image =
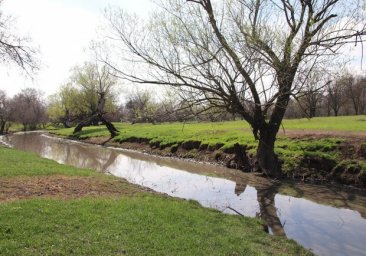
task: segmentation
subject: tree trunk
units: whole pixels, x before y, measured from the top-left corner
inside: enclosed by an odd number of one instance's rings
[[[281,170],[279,161],[277,156],[274,151],[274,146],[276,138],[277,130],[275,127],[267,127],[266,129],[262,129],[260,133],[259,143],[257,150],[257,159],[260,170],[267,175],[273,177],[277,177],[281,175]]]
[[[83,127],[88,126],[89,126],[94,123],[97,122],[101,121],[107,128],[111,135],[111,137],[116,137],[114,136],[118,135],[118,131],[112,123],[108,121],[100,114],[96,114],[80,122],[75,128],[73,132],[74,134],[82,131]]]
[[[5,121],[1,121],[0,126],[0,135],[3,135],[5,131],[5,127],[6,123]]]
[[[71,128],[71,126],[69,124],[69,120],[65,118],[66,119],[61,119],[61,122],[65,129],[66,128]]]
[[[74,134],[80,132],[81,132],[83,127],[88,126],[89,123],[88,120],[83,120],[85,121],[81,121],[75,128],[73,132]]]
[[[234,157],[233,157],[226,162],[226,166],[229,168],[233,168],[242,170],[248,172],[252,171],[251,170],[251,164],[246,151],[246,146],[243,146],[238,143],[235,143],[234,146]]]
[[[111,137],[116,137],[114,136],[118,135],[118,131],[115,127],[111,122],[106,120],[103,116],[104,115],[98,115],[99,119],[107,128],[111,135]]]
[[[309,118],[311,118],[315,117],[316,113],[316,107],[310,107]]]

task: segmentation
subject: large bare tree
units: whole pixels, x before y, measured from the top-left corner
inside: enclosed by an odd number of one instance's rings
[[[111,29],[107,46],[119,48],[120,58],[124,62],[123,69],[118,62],[112,58],[104,58],[105,63],[115,69],[121,78],[137,83],[169,85],[177,88],[177,93],[185,97],[192,105],[205,103],[205,106],[223,108],[232,113],[239,115],[251,125],[254,137],[259,140],[257,152],[257,161],[260,168],[264,173],[274,176],[281,174],[279,161],[274,151],[276,137],[291,96],[300,93],[299,76],[304,77],[304,72],[310,72],[318,65],[335,56],[345,44],[362,42],[365,38],[366,25],[361,2],[354,0],[235,0],[231,1],[221,0],[167,0],[160,3],[162,11],[156,13],[147,23],[118,9],[111,9],[105,13]]]

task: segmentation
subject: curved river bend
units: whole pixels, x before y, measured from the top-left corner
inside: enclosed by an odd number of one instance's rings
[[[364,191],[335,189],[319,186],[282,184],[274,183],[268,180],[238,171],[205,164],[198,164],[186,161],[154,157],[139,153],[113,148],[108,148],[55,138],[39,133],[22,133],[0,138],[2,143],[17,149],[34,152],[43,157],[55,160],[60,163],[85,168],[90,168],[117,176],[125,179],[132,183],[141,185],[174,197],[196,200],[203,206],[213,208],[229,214],[240,214],[252,217],[261,217],[268,225],[268,229],[271,234],[285,235],[319,255],[366,255],[366,195]]]

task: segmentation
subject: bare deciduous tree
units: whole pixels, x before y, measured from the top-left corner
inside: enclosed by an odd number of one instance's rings
[[[364,112],[366,105],[366,77],[360,77],[356,78],[350,75],[348,78],[348,82],[346,84],[346,97],[350,100],[354,110],[354,114],[358,115]]]
[[[132,123],[145,122],[156,123],[157,104],[153,100],[152,93],[147,90],[136,90],[128,95],[126,105],[125,105],[128,112],[128,116]]]
[[[331,81],[325,74],[325,71],[314,71],[305,75],[307,75],[299,89],[299,93],[295,97],[298,101],[300,107],[304,113],[308,118],[312,118],[316,116],[317,111],[324,97],[324,92],[327,86]]]
[[[30,130],[35,130],[39,124],[43,124],[47,122],[46,108],[40,92],[32,88],[24,89],[13,97],[10,104],[11,104],[10,108],[11,112],[11,120],[19,123],[23,124],[23,131]]]
[[[275,176],[281,174],[279,161],[274,151],[276,137],[291,96],[300,93],[297,80],[307,72],[311,72],[316,66],[337,54],[344,44],[360,42],[365,39],[366,29],[365,21],[359,1],[319,0],[281,0],[267,1],[255,0],[251,1],[171,0],[161,1],[162,12],[156,14],[144,27],[142,22],[120,10],[110,10],[105,14],[112,29],[109,46],[116,46],[120,51],[122,59],[140,70],[129,70],[125,64],[122,70],[114,60],[104,59],[105,63],[113,68],[121,78],[137,83],[169,85],[177,88],[177,92],[186,98],[187,102],[198,105],[209,102],[205,106],[225,109],[229,112],[239,115],[251,125],[254,137],[259,140],[257,151],[258,166],[264,173]]]
[[[330,115],[330,111],[332,110],[334,114],[334,116],[338,116],[338,114],[342,106],[344,105],[345,101],[345,93],[346,85],[350,82],[349,77],[345,76],[347,75],[342,75],[327,85],[327,93],[326,97],[328,108],[328,115]]]

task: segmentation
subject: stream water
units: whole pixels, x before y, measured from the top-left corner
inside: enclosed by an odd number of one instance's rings
[[[270,233],[278,235],[285,235],[319,255],[366,255],[366,192],[354,189],[344,189],[321,186],[315,186],[299,184],[288,184],[278,183],[250,174],[215,166],[174,159],[156,157],[120,149],[97,146],[55,138],[42,133],[24,133],[1,137],[0,141],[4,144],[22,150],[33,152],[45,158],[52,159],[60,163],[78,167],[89,168],[108,173],[125,179],[132,183],[141,185],[174,197],[196,200],[203,206],[213,208],[228,214],[239,214],[252,217],[259,217],[264,220]]]

